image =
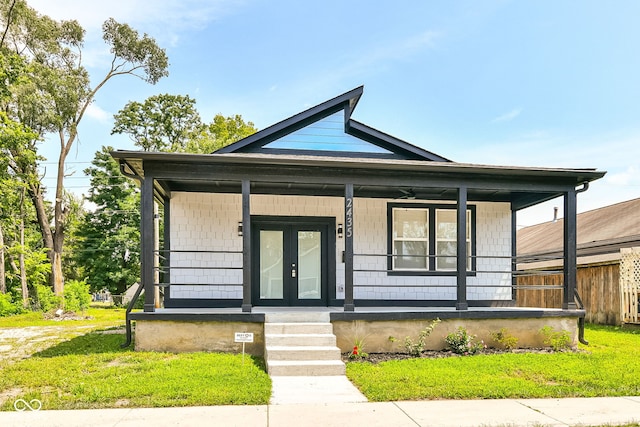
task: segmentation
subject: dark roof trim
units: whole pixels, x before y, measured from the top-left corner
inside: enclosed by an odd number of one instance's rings
[[[282,121],[226,147],[218,150],[212,154],[246,153],[262,153],[265,145],[275,140],[324,118],[339,111],[344,109],[344,132],[368,142],[391,152],[391,158],[443,162],[450,161],[445,158],[351,119],[351,115],[363,93],[363,86],[361,86]],[[332,156],[345,157],[349,156],[360,157],[362,153],[346,153],[342,152],[334,153],[292,150],[283,150],[291,154],[303,154],[319,156]]]
[[[350,111],[354,109],[363,92],[363,85],[302,112],[262,130],[241,140],[220,149],[211,154],[233,153],[251,151],[251,146],[255,145],[262,146],[280,137],[303,127],[315,121],[319,120],[348,106]]]
[[[462,174],[475,174],[487,176],[540,177],[564,179],[576,185],[596,180],[604,176],[606,172],[593,169],[532,168],[532,167],[481,165],[450,162],[428,162],[412,160],[382,159],[369,158],[365,159],[338,157],[254,154],[255,153],[207,154],[174,153],[158,152],[123,151],[118,150],[110,153],[115,159],[126,159],[132,167],[135,160],[142,161],[157,161],[169,163],[198,164],[232,164],[249,166],[254,165],[305,167],[319,167],[355,169],[365,169],[407,171],[413,171],[425,173]],[[135,171],[140,175],[144,171]]]
[[[425,159],[438,162],[450,162],[450,160],[434,153],[423,149],[407,142],[380,131],[355,120],[351,119],[347,122],[347,133],[377,145],[390,151],[398,152],[399,149],[408,153],[408,158],[421,159]]]

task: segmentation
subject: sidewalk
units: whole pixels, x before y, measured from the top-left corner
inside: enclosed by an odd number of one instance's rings
[[[569,426],[617,425],[634,421],[640,422],[640,396],[634,397],[547,399],[534,399],[413,401],[370,403],[277,404],[255,406],[225,406],[203,407],[118,409],[22,412],[0,412],[0,426],[7,427],[53,427],[94,426],[98,427],[153,426],[201,426],[205,425],[266,427],[347,426],[387,427],[392,426]]]

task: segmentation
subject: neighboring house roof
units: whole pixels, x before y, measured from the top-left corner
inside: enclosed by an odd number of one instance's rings
[[[638,198],[585,212],[577,215],[577,234],[578,256],[586,256],[619,253],[619,248],[640,246],[640,198]],[[517,255],[547,255],[552,256],[561,255],[563,250],[563,219],[557,220],[523,228],[517,231]]]
[[[351,115],[363,92],[363,86],[354,89],[275,124],[230,145],[222,148],[211,154],[236,153],[294,154],[349,157],[349,153],[358,157],[403,159],[410,160],[424,160],[448,163],[448,159],[351,119]],[[332,122],[335,126],[337,119],[341,122],[341,132],[372,145],[367,150],[361,143],[358,150],[349,151],[349,141],[344,139],[336,143],[326,143],[326,138],[339,136],[329,134],[327,124],[316,129],[317,134],[298,134],[296,139],[282,139],[331,116],[336,116]],[[325,142],[320,141],[321,136],[325,138]]]

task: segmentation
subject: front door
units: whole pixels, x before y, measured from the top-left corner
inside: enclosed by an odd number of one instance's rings
[[[261,220],[252,220],[253,251],[253,305],[290,306],[327,306],[328,262],[328,233],[330,228],[327,221],[313,221],[302,218],[277,217]]]

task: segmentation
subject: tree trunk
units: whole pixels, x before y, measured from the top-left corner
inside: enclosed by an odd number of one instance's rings
[[[67,213],[67,209],[64,205],[64,168],[66,159],[75,137],[75,133],[73,131],[66,142],[64,133],[61,129],[59,132],[60,144],[61,149],[58,161],[58,166],[56,184],[56,195],[54,207],[54,222],[52,260],[51,264],[52,270],[52,281],[54,294],[62,297],[64,289],[64,278],[62,268],[62,257],[65,232],[65,221]]]
[[[49,221],[49,218],[47,214],[45,201],[39,183],[30,183],[28,187],[28,192],[36,212],[36,216],[41,234],[42,235],[43,245],[48,251],[49,260],[52,266],[54,265],[54,250],[53,235]],[[54,288],[54,275],[52,271],[50,278],[51,287]]]
[[[0,222],[0,293],[6,293],[6,287],[5,266],[5,248],[4,237],[2,228],[2,224]]]
[[[25,192],[23,187],[23,190],[20,205],[21,214],[20,223],[20,243],[21,247],[19,259],[20,269],[20,279],[22,294],[23,307],[27,308],[29,304],[29,297],[27,285],[27,280],[25,264],[25,259],[24,222],[24,212]]]

